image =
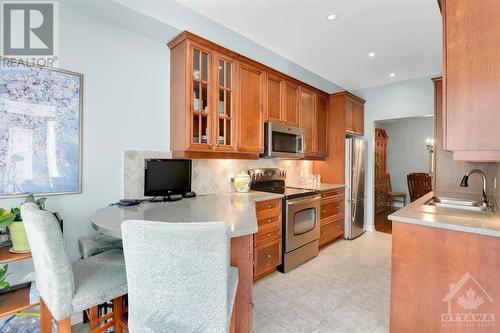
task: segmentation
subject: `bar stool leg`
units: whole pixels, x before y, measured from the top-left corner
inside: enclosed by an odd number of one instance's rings
[[[99,323],[98,317],[98,306],[95,306],[90,308],[88,313],[89,323],[90,329],[94,329],[98,327]]]
[[[123,300],[121,296],[114,299],[113,300],[113,312],[114,328],[114,332],[117,333],[121,333],[123,332],[123,328],[121,323],[123,315]]]
[[[70,318],[66,318],[66,319],[59,321],[58,322],[58,333],[71,333],[71,322]]]
[[[41,333],[52,333],[52,316],[50,311],[42,299],[40,299],[40,317]]]

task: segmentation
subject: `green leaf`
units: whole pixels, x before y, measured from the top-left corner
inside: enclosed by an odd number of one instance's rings
[[[22,221],[21,216],[21,211],[19,207],[15,207],[11,209],[11,213],[15,215],[14,221]]]
[[[8,269],[8,265],[4,265],[1,269],[0,267],[0,281],[2,281],[6,276],[6,274]]]
[[[10,285],[8,282],[4,281],[0,281],[0,290],[3,289],[7,289],[11,286]]]
[[[35,199],[33,194],[31,192],[30,194],[26,196],[25,201],[25,203],[31,202],[35,202]]]
[[[37,204],[37,206],[38,206],[40,210],[44,210],[45,206],[45,202],[47,198],[43,197],[41,198],[39,198],[35,200],[35,204]]]
[[[7,227],[14,221],[15,217],[15,215],[4,209],[0,209],[0,229],[6,228]]]

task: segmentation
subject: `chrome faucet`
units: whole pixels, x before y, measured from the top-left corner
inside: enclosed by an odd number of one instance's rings
[[[460,184],[461,187],[468,187],[468,179],[470,175],[474,173],[478,174],[482,177],[483,183],[482,198],[482,202],[485,206],[489,207],[491,206],[489,200],[487,196],[487,181],[486,174],[482,171],[478,169],[473,169],[469,171],[468,171],[466,175],[464,175]]]

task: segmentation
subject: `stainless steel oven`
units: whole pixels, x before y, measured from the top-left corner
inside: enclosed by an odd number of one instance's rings
[[[287,187],[285,185],[286,171],[282,169],[267,168],[248,170],[251,180],[251,189],[258,191],[277,193],[283,194],[282,217],[282,263],[278,266],[278,270],[282,272],[287,272],[314,257],[318,255],[319,249],[320,225],[320,209],[321,197],[316,190]]]
[[[282,271],[287,272],[317,255],[319,251],[320,223],[320,210],[321,196],[317,194],[291,199],[285,200],[284,233],[284,251]]]
[[[264,153],[260,157],[272,158],[277,157],[295,159],[299,159],[304,157],[304,130],[301,128],[275,122],[267,122],[264,126],[264,135],[265,145]]]

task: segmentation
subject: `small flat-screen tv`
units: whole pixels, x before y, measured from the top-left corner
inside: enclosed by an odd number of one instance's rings
[[[168,197],[171,195],[185,194],[191,191],[191,179],[192,161],[190,160],[178,159],[145,159],[145,171],[144,194],[146,196],[159,196]]]

